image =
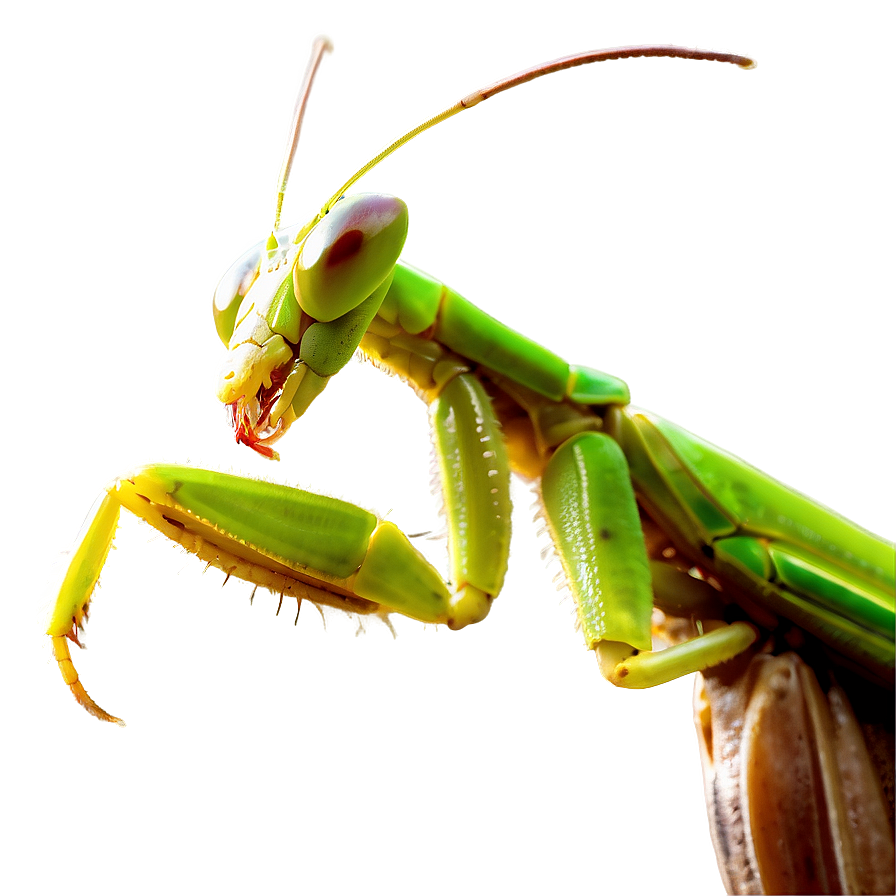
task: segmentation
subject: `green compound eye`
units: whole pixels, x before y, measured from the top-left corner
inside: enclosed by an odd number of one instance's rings
[[[224,345],[229,347],[243,301],[250,289],[266,271],[278,269],[290,262],[298,250],[294,243],[299,226],[278,230],[270,235],[267,240],[259,242],[246,251],[225,273],[216,287],[213,299],[213,314],[217,333]],[[282,322],[272,321],[272,329],[286,336],[282,328]],[[283,308],[286,300],[285,295],[281,300],[280,318],[287,310]],[[277,265],[271,264],[276,259]],[[286,274],[281,274],[281,281]]]
[[[257,274],[264,246],[260,243],[248,250],[229,268],[217,286],[213,298],[213,315],[217,334],[225,346],[229,345],[241,304]]]
[[[293,273],[296,296],[303,311],[316,320],[324,322],[332,321],[361,304],[390,274],[403,248],[408,228],[408,216],[406,204],[395,197],[379,194],[359,194],[339,201],[330,212],[311,232],[302,245]]]

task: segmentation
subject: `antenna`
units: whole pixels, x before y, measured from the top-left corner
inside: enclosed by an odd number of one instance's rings
[[[661,57],[723,62],[735,64],[745,69],[755,68],[755,61],[745,56],[666,45],[644,45],[582,52],[531,67],[474,92],[463,98],[452,106],[409,131],[384,149],[348,179],[342,186],[327,202],[313,223],[317,223],[331,209],[333,205],[356,181],[399,148],[421,133],[497,94],[543,76],[567,69],[592,63],[638,57]]]
[[[276,204],[273,232],[278,231],[285,192],[297,146],[302,122],[312,84],[318,68],[325,52],[332,51],[333,47],[329,39],[323,36],[319,36],[314,41],[310,58],[294,109],[289,137],[280,172]]]

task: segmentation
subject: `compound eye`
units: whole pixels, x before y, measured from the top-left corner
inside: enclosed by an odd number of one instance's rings
[[[407,206],[398,198],[381,194],[359,194],[339,201],[307,237],[302,246],[294,270],[294,283],[296,295],[302,309],[315,320],[326,322],[334,320],[361,304],[390,274],[403,248],[408,228]]]
[[[229,346],[229,342],[234,329],[239,309],[243,299],[257,276],[260,261],[266,245],[262,242],[249,249],[228,269],[219,282],[215,290],[213,300],[213,315],[217,333],[225,346]]]
[[[298,225],[279,230],[265,241],[260,242],[250,248],[227,270],[216,287],[213,299],[213,315],[217,332],[224,345],[228,347],[243,299],[259,275],[261,263],[265,263],[267,267],[276,267],[288,260],[295,250],[294,240],[299,229]]]

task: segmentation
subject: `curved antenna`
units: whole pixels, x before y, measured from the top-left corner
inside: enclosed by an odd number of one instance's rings
[[[497,94],[543,76],[585,64],[635,57],[665,57],[733,63],[745,69],[755,68],[755,62],[750,58],[738,55],[666,45],[646,45],[588,51],[561,58],[531,67],[470,94],[442,112],[417,126],[389,145],[350,177],[327,202],[314,220],[297,235],[296,242],[327,214],[337,200],[360,178],[399,148],[418,135],[451,117]]]
[[[278,231],[285,192],[297,146],[302,122],[312,84],[318,68],[325,52],[332,51],[333,47],[329,39],[323,36],[319,36],[314,40],[311,55],[294,109],[287,145],[280,171],[273,232]]]

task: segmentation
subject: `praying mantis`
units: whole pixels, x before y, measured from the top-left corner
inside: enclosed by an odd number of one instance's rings
[[[109,500],[110,492],[103,492],[107,496],[102,498],[96,509],[95,519],[99,519],[103,534],[97,535],[100,529],[88,527],[85,533],[87,537],[79,543],[83,549],[76,547],[70,556],[74,558],[79,558],[79,550],[83,554],[89,555],[86,565],[90,572],[77,583],[77,590],[80,596],[75,599],[65,590],[71,582],[78,578],[76,564],[68,566],[69,574],[63,574],[62,580],[51,614],[51,624],[48,628],[47,634],[52,638],[56,655],[68,684],[83,703],[105,718],[110,718],[86,694],[66,654],[67,648],[66,640],[72,636],[77,637],[77,631],[70,628],[72,618],[78,624],[81,620],[80,615],[86,594],[92,591],[93,585],[90,580],[95,578],[101,559],[105,559],[105,548],[117,525],[117,520],[115,499]],[[583,404],[605,408],[602,414],[599,427],[595,424],[595,419],[585,414],[588,419],[587,424],[580,426],[581,421],[575,419],[575,414],[570,418],[546,424],[543,432],[536,438],[531,438],[524,433],[519,437],[520,441],[512,460],[516,468],[528,473],[530,477],[541,476],[543,472],[538,460],[527,456],[528,447],[540,441],[548,443],[552,449],[556,446],[552,443],[558,436],[545,434],[552,426],[565,433],[569,429],[573,434],[573,438],[597,431],[613,434],[614,438],[633,420],[636,428],[642,418],[629,418],[620,412],[620,417],[616,411],[625,407],[627,400],[622,385],[610,378],[603,378],[582,368],[576,370],[576,375],[581,381],[566,397],[571,404]],[[277,249],[272,249],[275,258],[287,267],[291,267],[294,260],[290,253],[294,254],[299,250],[289,247],[290,242],[296,245],[304,240],[310,239],[313,231],[324,247],[339,247],[338,252],[349,256],[354,253],[357,239],[353,234],[358,230],[363,231],[370,219],[387,222],[381,228],[386,235],[380,238],[392,243],[399,242],[395,237],[395,233],[401,230],[404,225],[403,213],[399,205],[389,199],[377,198],[372,206],[365,205],[366,200],[353,200],[351,194],[344,199],[340,197],[348,188],[336,189],[332,209],[327,209],[331,220],[324,218],[320,223],[336,229],[325,240],[320,230],[310,230],[303,234],[301,225],[297,230],[287,230],[285,242],[279,241]],[[177,534],[176,530],[189,529],[192,524],[187,522],[183,507],[171,512],[158,509],[164,506],[168,496],[172,490],[165,484],[167,476],[169,482],[172,475],[180,484],[187,477],[192,475],[186,468],[152,467],[130,474],[113,487],[113,491],[124,493],[133,484],[133,489],[128,504],[122,499],[124,506],[143,506],[140,502],[148,496],[152,501],[145,514],[150,522],[154,520],[160,530],[168,534]],[[451,625],[460,627],[479,618],[493,595],[498,589],[498,582],[501,577],[501,569],[490,573],[491,577],[485,585],[473,585],[456,600],[459,591],[452,595],[445,595],[438,584],[433,584],[429,591],[430,596],[438,591],[442,603],[436,602],[435,609],[420,609],[420,605],[414,604],[414,614],[419,615],[430,615],[426,618],[447,620]],[[259,432],[266,429],[277,430],[278,422],[288,420],[281,424],[281,430],[286,428],[292,422],[283,414],[283,407],[290,405],[302,409],[301,400],[297,405],[294,399],[300,388],[310,389],[313,398],[315,388],[311,377],[306,376],[307,382],[303,388],[301,383],[296,383],[292,395],[293,401],[284,403],[278,407],[280,396],[265,395],[265,399],[269,407],[274,408],[280,415],[269,428],[263,424],[259,427],[259,421],[253,417],[254,410],[240,404],[240,398],[225,401],[225,404],[232,406],[231,416],[238,440],[258,449],[266,452],[271,450],[271,432]],[[491,389],[498,389],[505,398],[509,395],[518,407],[525,407],[531,418],[545,415],[550,416],[559,403],[553,394],[546,396],[542,394],[544,387],[534,389],[531,381],[521,383],[514,381],[509,370],[495,370],[495,362],[490,363],[477,356],[474,363],[493,372],[487,375]],[[640,640],[637,645],[628,642],[629,632],[625,632],[617,637],[607,637],[605,631],[596,629],[591,633],[592,640],[605,642],[602,651],[607,655],[602,657],[601,667],[615,683],[621,683],[620,678],[632,678],[631,663],[625,653],[631,653],[630,649],[622,648],[621,654],[615,643],[607,648],[606,642],[628,643],[629,648],[639,647],[639,656],[646,656],[650,654],[649,645],[643,640],[644,620],[630,623],[641,631]],[[246,319],[246,314],[237,307],[240,303],[232,302],[235,297],[243,298],[243,284],[247,277],[251,279],[254,275],[254,265],[263,250],[253,248],[248,256],[237,262],[235,268],[231,270],[230,279],[226,277],[218,293],[219,299],[218,305],[220,313],[219,320],[232,313],[236,316],[233,320]],[[298,594],[299,599],[314,599],[321,596],[314,588],[319,588],[319,579],[311,583],[305,579],[300,579],[301,584],[296,585],[294,590],[280,579],[264,578],[268,574],[257,572],[256,557],[249,558],[241,555],[241,549],[236,549],[226,561],[233,564],[232,569],[250,579],[261,577],[263,585],[272,586],[281,593]],[[744,652],[748,641],[752,643],[756,638],[756,630],[750,623],[739,620],[730,625],[717,627],[713,631],[728,633],[733,629],[737,639],[734,645],[723,645],[721,654],[714,653],[715,644],[705,652],[702,647],[694,668],[703,668],[713,665],[721,659]],[[384,286],[385,280],[372,284],[377,288],[370,291],[370,295],[375,296],[375,300],[371,304],[382,301],[389,296],[390,290],[394,289],[393,298],[403,289],[410,293],[418,293],[428,289],[426,280],[415,280],[416,275],[411,268],[398,268],[404,277],[410,278],[410,285],[398,278],[398,287],[394,286],[395,280]],[[504,526],[509,515],[505,493],[501,492],[500,497],[495,499],[500,501],[500,511],[497,515],[500,519],[501,523],[491,522],[487,538],[490,553],[503,554],[506,537]],[[368,517],[360,518],[344,508],[336,508],[342,515],[334,524],[337,529],[343,531],[353,526],[359,526],[362,530],[366,527],[375,526],[377,532],[385,532],[390,534],[378,536],[385,541],[397,539],[391,528],[378,523],[373,523]],[[471,416],[469,411],[463,412],[459,410],[462,399],[455,396],[449,402],[449,407],[445,412],[446,420],[439,424],[441,434],[439,438],[444,442],[451,439],[451,418],[455,416]],[[644,439],[665,439],[657,450],[668,452],[670,446],[675,447],[675,439],[687,439],[674,429],[664,430],[665,423],[658,422],[655,429],[648,429],[651,434]],[[523,418],[516,413],[500,407],[497,393],[487,392],[487,396],[498,409],[498,416],[505,432],[526,424],[520,422]],[[886,679],[889,667],[886,655],[886,643],[879,650],[876,642],[870,653],[871,659],[875,667],[873,671],[878,678]],[[312,281],[317,277],[326,277],[314,263],[309,261],[304,264],[304,270],[310,279],[306,280],[298,291],[304,296],[313,296],[318,288]],[[352,591],[345,583],[345,576],[338,577],[340,582],[329,581],[330,589],[325,589],[324,599],[345,603],[346,591]],[[238,372],[231,367],[222,367],[219,378],[224,385],[219,384],[219,394],[228,399],[233,398],[235,393],[226,391],[224,387],[231,380],[236,379]],[[484,401],[481,395],[475,395],[467,401],[469,406],[473,408],[472,418],[478,421],[487,411],[488,401]],[[262,373],[256,389],[252,394],[257,394],[258,388],[263,390],[283,386],[288,382],[288,378],[279,383],[276,377],[272,378],[268,374]],[[643,685],[657,683],[665,677],[671,677],[665,668],[655,675],[652,671],[644,672]],[[673,544],[660,542],[657,549],[660,555],[671,547],[674,555],[688,554],[688,549]],[[361,347],[368,350],[370,354],[377,354],[381,363],[387,363],[388,358],[383,355],[382,350],[375,347],[370,338],[366,344],[362,342]],[[211,557],[207,550],[203,553],[204,548],[199,547],[199,556],[205,559],[212,559],[220,564],[224,548],[219,545],[214,549],[217,553],[215,557]],[[225,503],[230,503],[234,498],[234,494],[229,488],[234,485],[233,481],[213,476],[210,478],[216,483],[228,483],[228,497]],[[605,528],[611,533],[611,537],[605,540],[614,540],[617,536],[613,531],[607,528],[607,524],[595,522],[590,529],[600,534]],[[295,362],[290,359],[288,377],[299,372],[305,374],[310,366],[306,363],[295,370]],[[329,312],[316,308],[310,316],[320,323],[328,323],[324,319]],[[639,574],[632,571],[632,566],[623,564],[622,579],[627,581]],[[496,430],[490,430],[486,436],[479,436],[479,438],[487,437],[490,445],[495,445],[500,441]],[[470,454],[469,450],[445,448],[442,453],[449,456]],[[575,505],[591,502],[590,491],[586,490],[589,499],[582,497],[583,492],[577,492],[578,496],[570,502]],[[852,656],[852,661],[860,663],[869,657],[869,651],[864,649]],[[272,489],[262,488],[264,495],[259,500],[266,505],[274,497]],[[289,330],[286,335],[305,335],[302,330],[303,324],[292,322],[283,326],[298,326],[298,330]],[[487,482],[496,476],[494,470],[491,467],[473,476],[486,477]],[[464,577],[460,570],[466,561],[462,559],[455,563],[455,581]],[[397,564],[391,554],[386,554],[383,563],[391,569]],[[433,390],[434,384],[417,382],[418,388],[425,393]],[[205,545],[213,542],[213,537],[207,529],[201,529]],[[582,464],[589,466],[593,464],[600,466],[601,462],[585,459],[580,461],[578,457],[573,465]],[[225,319],[219,326],[219,331],[226,333],[231,327],[230,321]],[[317,501],[310,510],[312,514],[326,513]],[[453,358],[441,357],[435,360],[435,365],[442,363],[455,364]],[[370,591],[366,584],[362,586],[366,595],[375,593],[379,597],[384,597],[378,590]],[[593,441],[589,438],[581,438],[577,441],[573,441],[571,448],[584,442],[588,443]],[[374,336],[391,340],[395,334],[373,333]],[[352,223],[357,217],[364,223],[364,227],[355,228]],[[557,515],[562,519],[566,514],[562,501]],[[278,565],[276,569],[270,571],[275,575],[284,576],[282,568]],[[451,345],[454,355],[463,354],[457,345]],[[159,489],[161,482],[161,490],[153,493],[159,498],[144,494],[152,489]],[[463,520],[454,528],[463,530],[468,524]],[[633,566],[637,569],[643,569],[644,565],[640,559]],[[579,549],[573,546],[567,550],[567,554],[575,554]],[[379,573],[376,576],[378,582],[390,578]],[[562,522],[557,523],[555,519],[554,525],[555,531],[563,528]],[[363,604],[356,604],[356,609],[364,610],[371,609]],[[400,311],[391,313],[398,321],[402,320]],[[287,364],[278,357],[278,368],[284,368]],[[408,563],[415,564],[414,554],[408,554]],[[339,554],[345,554],[347,550],[346,545],[340,545]],[[760,621],[767,626],[773,624],[764,616]],[[412,352],[413,357],[418,358],[423,356],[421,351]],[[561,483],[566,475],[565,470],[562,474],[556,474]],[[635,663],[634,677],[642,674]],[[480,319],[472,329],[477,330],[484,321]],[[614,484],[621,480],[607,473]],[[660,653],[656,655],[664,662],[669,658]],[[458,337],[457,342],[462,343],[469,334],[465,333],[463,338]],[[629,529],[633,529],[645,524],[636,522]],[[250,343],[245,340],[237,344],[236,348]],[[271,231],[280,233],[279,227],[275,224]],[[189,486],[183,485],[178,487],[182,491],[188,490]],[[387,323],[394,326],[397,321],[387,319]],[[690,451],[696,450],[695,443],[690,443]],[[369,275],[368,279],[377,280],[378,275]],[[561,484],[556,487],[561,493],[565,487]],[[688,616],[693,615],[691,607],[684,615]],[[427,567],[427,572],[419,575],[426,577],[431,575]],[[886,634],[886,624],[878,627]],[[702,447],[698,450],[710,452],[709,448]],[[477,509],[471,512],[474,516],[481,512]],[[614,513],[609,514],[614,520],[619,517]],[[699,637],[708,637],[712,632],[707,632]],[[313,374],[320,378],[326,378],[321,373]],[[453,372],[451,382],[458,381]],[[451,498],[457,503],[462,504],[461,499]],[[297,340],[285,339],[290,345]],[[382,289],[383,295],[377,294],[376,289]],[[645,605],[642,600],[641,614],[643,614]],[[242,538],[242,541],[251,542],[251,538]],[[564,537],[562,533],[557,537],[562,541]],[[642,425],[649,427],[653,425],[649,422]],[[390,260],[388,267],[398,259]],[[339,309],[346,314],[351,310]],[[685,586],[692,583],[684,579]],[[630,603],[625,600],[622,606],[626,606]],[[535,364],[538,369],[542,369],[541,364]],[[824,631],[817,631],[816,634],[823,635]],[[890,652],[892,649],[892,638],[890,638]],[[371,285],[372,281],[365,284],[365,288]],[[407,551],[402,541],[402,550]],[[424,329],[432,325],[431,320]],[[63,629],[62,623],[70,627]],[[654,506],[653,510],[662,515]],[[323,250],[321,258],[327,254]],[[253,373],[258,379],[258,375],[253,369]],[[276,431],[276,435],[280,435],[282,431]],[[458,477],[455,481],[461,481],[462,477]],[[330,543],[332,539],[327,539],[325,543]],[[399,567],[405,568],[403,561]],[[703,599],[697,597],[698,604]],[[561,444],[565,444],[567,440],[563,439]],[[433,377],[433,383],[439,382]],[[454,540],[458,540],[457,531]],[[608,558],[612,566],[612,557]],[[445,610],[445,604],[451,608]],[[754,609],[754,613],[763,614]],[[695,581],[694,576],[687,576]],[[699,487],[706,488],[705,483]],[[228,543],[232,546],[232,538]],[[723,464],[728,462],[720,459]],[[471,386],[475,392],[476,386]],[[809,620],[804,620],[808,626]],[[336,317],[343,317],[342,313]],[[547,398],[547,402],[540,400]],[[462,518],[466,511],[461,513]],[[696,590],[705,590],[702,587]],[[459,296],[458,301],[463,301]],[[618,421],[613,421],[618,416]],[[242,488],[243,484],[236,487]],[[604,512],[609,512],[605,507]],[[285,299],[284,295],[279,299]],[[292,384],[288,387],[292,390]],[[601,439],[602,443],[607,439]],[[629,503],[629,515],[631,510]],[[709,585],[711,589],[715,585]],[[278,257],[282,254],[283,258]]]

